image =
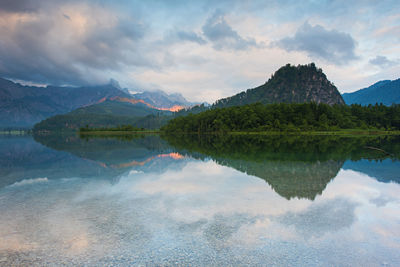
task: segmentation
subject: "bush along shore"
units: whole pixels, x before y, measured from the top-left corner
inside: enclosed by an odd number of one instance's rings
[[[112,134],[125,133],[123,134],[130,133],[152,133],[159,132],[156,130],[149,130],[142,127],[141,128],[133,126],[134,125],[120,125],[122,126],[112,127],[92,128],[88,127],[90,126],[82,127],[78,130],[80,134]]]

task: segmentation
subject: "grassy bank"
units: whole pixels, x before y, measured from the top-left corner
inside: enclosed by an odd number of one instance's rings
[[[137,134],[155,134],[160,132],[156,130],[132,131],[113,131],[101,130],[95,131],[97,130],[92,130],[90,131],[79,131],[79,134],[82,135],[118,135]]]
[[[331,131],[249,131],[247,132],[245,131],[229,132],[229,134],[236,135],[330,135],[351,136],[357,136],[380,135],[400,135],[400,131],[396,131],[374,130],[352,129],[345,130]]]
[[[349,130],[327,131],[243,131],[221,132],[194,132],[190,133],[184,132],[176,132],[176,134],[214,134],[219,134],[242,135],[329,135],[352,136],[357,136],[380,135],[400,135],[400,131],[371,130],[357,129],[347,129]],[[164,132],[157,130],[126,131],[104,130],[92,130],[90,131],[80,131],[79,134],[82,135],[116,135],[139,134],[158,134]]]
[[[0,135],[27,135],[31,133],[31,131],[29,130],[6,130],[8,131],[4,130],[0,130]]]

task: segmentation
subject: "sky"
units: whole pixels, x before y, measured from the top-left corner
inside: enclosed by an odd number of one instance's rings
[[[160,89],[168,93],[180,92],[187,100],[211,103],[220,98],[229,96],[265,83],[276,70],[289,63],[295,65],[313,62],[320,67],[341,93],[354,91],[368,86],[380,80],[400,78],[400,1],[329,1],[267,0],[259,1],[233,0],[153,1],[117,0],[113,1],[97,0],[0,0],[0,76],[27,84],[44,85],[93,85],[106,83],[112,79],[119,81],[120,85],[136,92]]]

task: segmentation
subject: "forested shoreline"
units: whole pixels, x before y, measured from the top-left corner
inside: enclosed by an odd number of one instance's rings
[[[311,103],[271,104],[264,105],[260,103],[247,105],[212,109],[196,114],[190,114],[186,116],[173,119],[160,129],[164,132],[171,133],[175,132],[188,133],[229,132],[239,132],[243,131],[252,132],[260,132],[277,131],[281,132],[304,131],[337,131],[347,129],[394,131],[400,130],[400,105],[385,106],[381,104],[363,106],[355,104],[350,106],[344,105],[332,105]]]

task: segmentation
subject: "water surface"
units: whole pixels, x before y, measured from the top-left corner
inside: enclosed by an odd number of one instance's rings
[[[208,266],[245,265],[279,266],[400,266],[400,186],[399,139],[391,137],[380,138],[296,137],[202,137],[196,136],[176,137],[140,136],[128,138],[80,138],[76,136],[59,136],[17,137],[1,136],[0,141],[0,266],[31,265],[185,265]],[[386,153],[367,148],[374,147],[384,149]]]

